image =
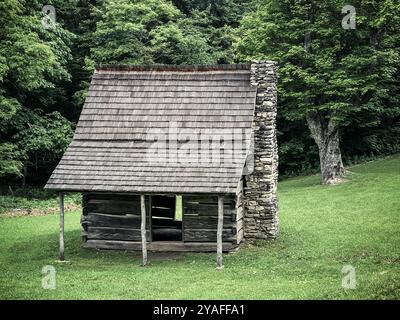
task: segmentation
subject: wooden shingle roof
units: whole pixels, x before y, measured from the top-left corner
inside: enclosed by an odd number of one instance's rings
[[[228,65],[224,66],[102,66],[97,68],[92,78],[88,94],[72,142],[44,188],[66,191],[92,191],[146,193],[231,193],[235,192],[242,173],[249,147],[255,102],[256,89],[250,85],[250,65]]]

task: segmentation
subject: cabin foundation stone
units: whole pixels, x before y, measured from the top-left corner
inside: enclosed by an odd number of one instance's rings
[[[248,241],[253,241],[259,239],[272,239],[278,237],[278,223],[279,225],[277,197],[278,159],[276,129],[277,99],[277,67],[275,62],[263,61],[255,61],[251,66],[251,85],[257,87],[255,110],[253,122],[253,143],[254,163],[253,170],[249,174],[245,176],[244,199],[245,206],[244,225],[244,238]]]

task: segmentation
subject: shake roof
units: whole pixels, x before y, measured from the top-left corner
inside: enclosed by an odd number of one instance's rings
[[[225,65],[217,66],[101,66],[97,68],[92,78],[87,98],[78,123],[73,140],[44,188],[68,191],[88,191],[166,193],[231,193],[235,192],[243,170],[250,143],[256,91],[250,84],[250,65]]]

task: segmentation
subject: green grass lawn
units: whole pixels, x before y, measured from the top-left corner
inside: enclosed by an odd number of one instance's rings
[[[66,213],[66,258],[69,262],[61,263],[56,262],[58,247],[58,215],[23,217],[0,217],[0,298],[5,299],[170,299],[400,299],[400,155],[351,167],[349,181],[337,186],[320,186],[318,176],[301,177],[280,182],[279,197],[281,234],[278,240],[260,243],[256,246],[243,247],[238,253],[224,255],[225,268],[221,271],[215,271],[215,254],[168,254],[150,255],[151,265],[145,268],[140,266],[140,253],[98,251],[81,248],[79,212]],[[54,265],[57,272],[56,290],[43,290],[41,268],[46,265]],[[343,275],[341,271],[344,265],[351,265],[356,268],[356,289],[342,289],[341,284]]]
[[[35,188],[25,189],[21,189],[17,190],[14,195],[9,194],[0,194],[0,215],[5,215],[9,216],[18,215],[38,215],[57,212],[59,207],[58,202],[57,193],[42,189]],[[74,208],[76,210],[81,205],[81,196],[77,193],[74,193],[65,195],[65,208],[68,209]]]

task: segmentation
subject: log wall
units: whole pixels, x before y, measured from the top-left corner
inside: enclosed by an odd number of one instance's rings
[[[86,247],[105,248],[109,249],[140,248],[141,234],[140,226],[141,222],[140,213],[140,195],[126,195],[91,193],[85,193],[83,197],[82,205],[83,209],[81,223],[83,228],[82,237]],[[182,245],[178,250],[190,250],[197,251],[197,246],[203,244],[205,249],[212,251],[217,239],[218,207],[218,195],[182,195],[183,218],[182,225],[183,238]],[[240,210],[242,199],[237,195],[224,195],[224,211],[223,234],[224,251],[234,249],[243,237],[243,216]],[[150,210],[151,196],[146,196],[146,220],[147,240],[152,242],[151,229],[151,217]],[[168,249],[168,244],[164,243],[162,247]],[[171,243],[171,251],[176,251]]]
[[[91,240],[107,240],[130,241],[141,241],[141,233],[140,226],[141,222],[140,195],[123,195],[101,194],[89,193],[83,195],[83,209],[81,222],[83,229],[82,236],[84,242]],[[146,196],[146,213],[147,219],[146,223],[147,235],[147,239],[149,242],[151,238],[150,225],[149,197]]]
[[[183,213],[183,242],[216,242],[217,238],[218,206],[218,196],[210,195],[185,195],[182,197]],[[223,241],[226,242],[237,243],[236,208],[235,196],[226,195],[224,198],[224,210],[223,233]]]

